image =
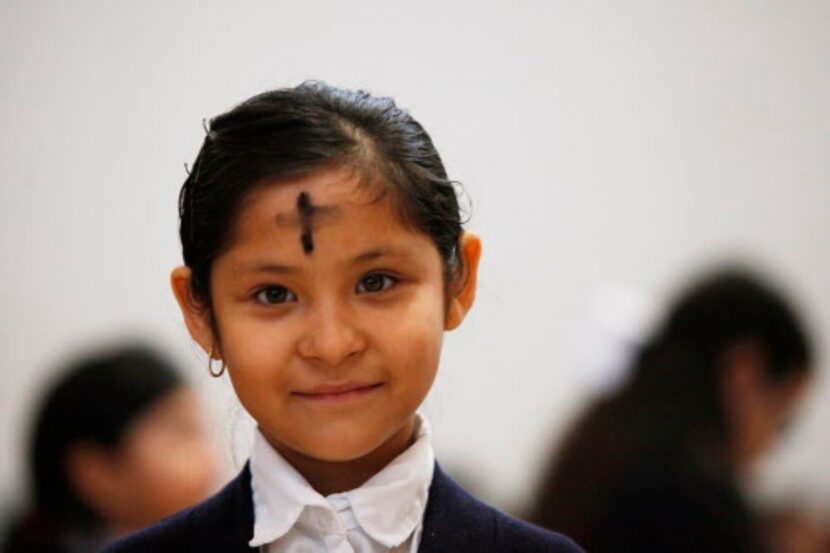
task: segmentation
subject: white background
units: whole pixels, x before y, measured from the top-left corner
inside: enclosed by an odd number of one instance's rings
[[[203,137],[201,118],[214,116],[256,92],[313,78],[393,96],[430,130],[452,176],[464,183],[473,202],[471,228],[482,236],[485,246],[478,303],[464,328],[448,337],[440,378],[427,404],[441,462],[479,485],[480,492],[503,507],[519,507],[532,489],[542,457],[605,373],[592,372],[579,350],[596,296],[609,288],[639,291],[660,301],[701,267],[736,255],[757,264],[786,285],[800,301],[824,353],[830,328],[830,155],[830,3],[819,0],[646,1],[356,2],[267,1],[41,2],[0,1],[0,490],[19,491],[23,440],[32,398],[54,367],[79,348],[137,332],[152,339],[186,365],[205,391],[216,424],[227,430],[240,418],[227,401],[227,382],[209,381],[167,287],[169,270],[180,262],[176,213],[177,191]],[[767,472],[767,483],[782,490],[806,490],[812,501],[830,502],[830,383],[822,373],[793,434]]]

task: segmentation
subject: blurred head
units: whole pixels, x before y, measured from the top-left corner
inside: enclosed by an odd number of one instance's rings
[[[59,525],[76,526],[106,526],[118,531],[137,529],[203,499],[212,489],[217,468],[194,394],[183,382],[169,362],[145,347],[128,347],[84,359],[67,368],[46,394],[37,415],[30,454],[36,510]]]
[[[812,356],[809,340],[795,311],[778,291],[746,271],[729,270],[714,274],[695,283],[672,305],[662,326],[644,351],[636,368],[633,383],[641,389],[666,394],[690,415],[686,422],[721,442],[740,468],[749,466],[767,450],[787,421],[802,394],[811,372]]]

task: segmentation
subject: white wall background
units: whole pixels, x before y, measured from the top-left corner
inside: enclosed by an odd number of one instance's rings
[[[149,336],[188,365],[207,391],[217,421],[233,419],[221,382],[210,382],[186,334],[166,282],[169,270],[180,261],[175,207],[178,189],[203,137],[201,121],[262,90],[315,78],[393,96],[428,127],[452,175],[464,182],[475,206],[470,227],[482,235],[485,245],[479,301],[466,327],[449,337],[439,381],[428,403],[442,462],[480,482],[485,495],[504,506],[518,506],[531,488],[541,458],[596,381],[578,355],[579,334],[597,291],[620,284],[662,298],[699,266],[737,253],[769,270],[801,299],[825,354],[830,332],[830,3],[822,0],[641,1],[519,1],[451,2],[171,1],[141,2],[4,0],[0,6],[0,489],[19,490],[23,438],[31,398],[55,365],[79,347],[136,331]],[[780,489],[806,489],[818,501],[830,502],[830,382],[822,374],[795,433],[766,475]]]

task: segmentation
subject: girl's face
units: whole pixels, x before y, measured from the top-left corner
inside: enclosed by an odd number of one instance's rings
[[[322,461],[349,461],[368,455],[410,428],[414,413],[429,391],[437,371],[444,330],[457,326],[472,303],[479,244],[473,235],[466,235],[461,246],[468,265],[468,283],[461,292],[445,299],[442,259],[430,238],[403,225],[390,198],[377,200],[377,190],[361,184],[354,170],[332,169],[258,188],[244,202],[228,249],[214,261],[211,276],[211,296],[217,336],[215,342],[206,310],[186,300],[187,268],[174,270],[173,284],[192,333],[207,351],[213,350],[227,365],[236,394],[274,447]]]

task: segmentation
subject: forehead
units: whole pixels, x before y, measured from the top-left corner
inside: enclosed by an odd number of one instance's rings
[[[404,223],[399,213],[393,194],[384,189],[382,184],[373,183],[362,177],[359,172],[348,168],[337,168],[324,170],[287,180],[265,181],[252,192],[241,206],[234,230],[231,246],[242,241],[266,239],[284,238],[292,245],[298,242],[303,227],[311,224],[316,238],[318,234],[332,238],[337,234],[340,241],[347,237],[358,238],[364,235],[379,236],[411,234],[422,236]]]
[[[285,223],[298,220],[298,198],[305,192],[314,206],[340,208],[352,205],[357,206],[371,203],[381,197],[383,191],[381,185],[371,183],[356,171],[349,168],[322,169],[309,174],[287,179],[265,180],[249,195],[243,205],[243,211],[267,204],[272,210],[276,209],[274,215],[279,217],[280,221]]]

